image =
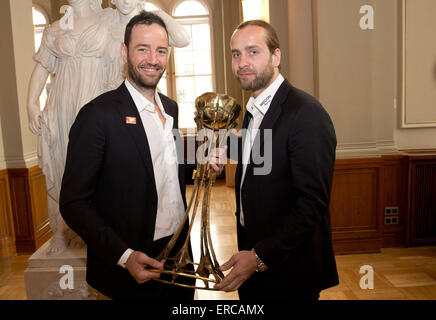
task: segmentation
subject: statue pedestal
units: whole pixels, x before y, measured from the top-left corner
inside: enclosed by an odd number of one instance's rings
[[[24,273],[24,277],[27,295],[27,300],[96,300],[105,299],[105,297],[89,286],[86,281],[86,247],[80,248],[71,248],[56,256],[50,256],[46,254],[47,250],[52,240],[51,238],[31,256],[28,261],[28,267]],[[62,274],[60,271],[63,266]]]

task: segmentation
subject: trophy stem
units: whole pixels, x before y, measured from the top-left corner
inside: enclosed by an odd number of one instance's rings
[[[211,169],[209,169],[208,174],[209,175],[208,186],[205,192],[206,206],[203,207],[203,216],[202,214],[203,222],[203,228],[202,228],[204,235],[205,240],[204,245],[206,249],[208,257],[208,260],[210,260],[211,266],[211,271],[215,278],[220,282],[224,276],[219,269],[219,264],[217,260],[215,252],[213,247],[211,234],[210,229],[210,202],[211,188],[215,182],[216,176],[215,172]],[[212,255],[212,257],[209,256]]]
[[[189,213],[193,204],[195,198],[195,208],[198,204],[199,195],[201,192],[201,186],[203,182],[196,178],[194,180],[194,189],[190,199],[189,204],[186,211],[181,223],[177,231],[173,236],[165,247],[161,252],[156,258],[157,261],[161,261],[163,259],[167,259],[171,251],[175,245],[182,231],[185,224],[189,217]],[[198,172],[202,171],[201,165],[197,165]],[[191,223],[189,230],[187,239],[189,239],[189,236],[191,228]],[[196,210],[194,207],[194,214]]]
[[[189,226],[188,233],[187,237],[183,246],[183,247],[188,246],[189,241],[191,232],[196,215],[200,197],[201,197],[201,193],[205,183],[205,177],[204,173],[205,169],[205,165],[203,164],[199,164],[198,166],[198,170],[200,170],[196,173],[199,174],[198,179],[196,176],[196,179],[200,180],[199,188],[197,193],[195,196],[195,202],[192,214],[191,222]],[[187,212],[189,216],[189,211],[187,211]],[[201,176],[201,181],[200,179]]]

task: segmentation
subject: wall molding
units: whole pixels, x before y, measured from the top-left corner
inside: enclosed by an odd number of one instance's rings
[[[409,227],[408,187],[409,171],[409,154],[403,153],[387,154],[377,157],[340,159],[336,160],[330,208],[331,212],[333,245],[336,253],[363,252],[378,252],[382,247],[399,246],[407,245],[407,231]],[[384,218],[387,207],[397,207],[399,213],[397,224],[385,224]]]
[[[425,47],[427,52],[436,50],[434,45],[429,46],[428,38],[426,33],[436,26],[432,16],[432,26],[429,26],[430,20],[424,20],[422,15],[418,21],[412,21],[410,12],[420,10],[431,11],[424,3],[418,4],[410,0],[401,0],[401,17],[402,27],[401,32],[402,36],[401,41],[402,49],[401,82],[401,128],[421,128],[436,127],[436,120],[434,113],[429,111],[434,109],[431,106],[434,101],[430,95],[427,101],[422,101],[423,96],[429,95],[428,89],[434,87],[432,86],[419,88],[415,87],[410,88],[410,84],[416,84],[417,74],[413,78],[410,75],[418,63],[421,67],[425,64],[427,68],[422,68],[422,70],[426,70],[427,74],[423,71],[419,74],[419,78],[425,77],[424,79],[429,80],[431,76],[433,83],[434,61],[429,56],[423,57],[421,48]],[[412,25],[415,29],[420,24],[419,36],[414,36],[408,33],[413,30]],[[410,93],[415,93],[418,89],[420,98],[410,99]],[[413,117],[410,110],[420,108],[420,112]],[[413,42],[414,45],[410,47],[415,47],[415,51],[408,49],[408,43]],[[413,4],[417,6],[409,11],[411,5]],[[412,22],[416,22],[414,26]],[[430,109],[423,109],[425,107]]]
[[[9,185],[11,199],[12,211],[14,220],[16,244],[17,252],[33,252],[48,240],[52,235],[49,222],[48,214],[47,195],[45,179],[41,169],[38,166],[30,168],[12,168],[8,169]]]
[[[4,158],[5,157],[0,157],[0,170],[6,170],[7,166],[7,164]]]
[[[38,166],[38,156],[37,151],[33,151],[19,156],[6,156],[4,160],[8,169],[33,168],[32,167]]]
[[[401,152],[394,146],[387,143],[378,143],[372,142],[370,143],[347,143],[339,144],[336,151],[336,158],[339,159],[367,158],[377,157],[381,157],[385,155],[397,155]]]
[[[335,251],[343,253],[361,251],[380,251],[382,240],[381,209],[381,185],[380,174],[382,162],[382,158],[362,158],[360,159],[336,159],[332,190],[330,208],[333,244]]]
[[[11,205],[9,189],[9,183],[7,170],[0,170],[0,259],[8,257],[13,255],[16,253],[15,238],[14,225]]]

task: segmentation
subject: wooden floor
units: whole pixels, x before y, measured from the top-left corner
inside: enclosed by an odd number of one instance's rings
[[[340,280],[340,284],[321,293],[321,300],[417,300],[436,300],[436,246],[428,246],[424,247],[404,248],[383,248],[380,253],[368,254],[337,255],[336,259]],[[220,263],[226,262],[237,249],[234,211],[235,213],[234,189],[226,187],[220,180],[214,188],[211,203],[211,231],[215,252]],[[9,299],[19,300],[26,299],[26,294],[23,273],[27,266],[28,255],[17,255],[10,258],[0,260],[0,300]],[[224,300],[238,299],[237,292],[229,293],[201,290],[197,290],[195,299]],[[360,279],[366,274],[360,274],[360,267],[370,265],[374,271],[374,289],[368,289],[364,290],[360,288]],[[194,261],[199,255],[199,215],[194,224],[191,237],[194,253]],[[188,186],[188,200],[192,188]]]

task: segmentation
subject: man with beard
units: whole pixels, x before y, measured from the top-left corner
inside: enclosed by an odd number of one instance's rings
[[[164,299],[193,300],[194,289],[168,285],[157,281],[148,281],[160,277],[168,280],[169,275],[153,272],[148,269],[162,269],[164,261],[153,260],[161,251],[175,232],[183,218],[186,206],[184,176],[184,169],[177,159],[176,144],[174,138],[178,124],[178,107],[176,102],[157,92],[156,87],[166,68],[168,57],[168,35],[164,22],[157,15],[143,11],[131,19],[126,28],[124,42],[121,47],[122,56],[128,67],[128,77],[118,89],[99,96],[81,109],[71,129],[65,170],[60,198],[60,210],[67,224],[80,235],[87,245],[87,282],[103,294],[114,299]],[[186,238],[187,225],[173,251],[178,251]],[[194,284],[193,280],[185,277],[185,284]]]
[[[291,85],[280,73],[281,52],[278,38],[273,28],[265,21],[255,20],[246,22],[238,26],[231,39],[232,69],[242,88],[251,91],[252,95],[248,102],[243,127],[247,131],[238,154],[238,165],[235,178],[237,230],[239,251],[220,267],[222,271],[233,269],[215,288],[226,291],[238,290],[240,299],[294,299],[317,300],[321,290],[338,284],[338,278],[332,246],[329,207],[330,196],[335,158],[336,139],[333,125],[328,114],[316,99]],[[263,154],[271,164],[269,172],[260,173],[261,165],[255,155]],[[270,147],[271,154],[266,154],[266,146]],[[265,130],[271,130],[271,135],[266,135]]]

